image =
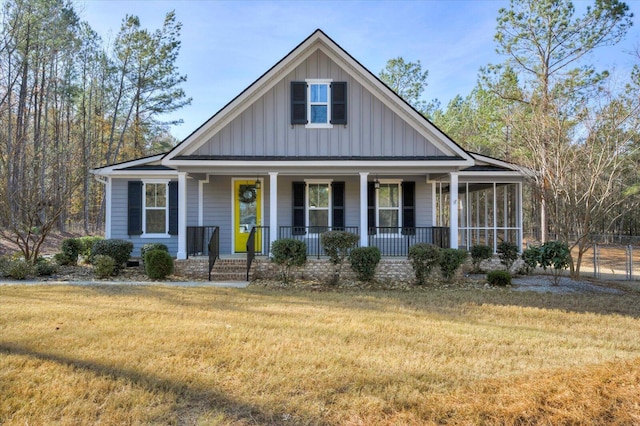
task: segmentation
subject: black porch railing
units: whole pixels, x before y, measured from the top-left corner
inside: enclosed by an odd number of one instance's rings
[[[211,273],[214,266],[215,262],[219,257],[220,252],[219,243],[219,227],[215,226],[213,230],[207,246],[208,250],[208,277],[211,282]]]
[[[190,256],[207,256],[209,253],[208,244],[214,232],[219,227],[215,226],[187,226],[187,258]]]
[[[269,255],[270,228],[266,226],[255,226],[251,229],[246,246],[247,257],[246,276],[246,280],[249,282],[251,265],[257,253],[265,256]]]
[[[445,249],[449,247],[449,227],[413,227],[409,228],[387,227],[371,227],[369,230],[369,246],[374,246],[379,248],[382,256],[401,257],[407,256],[410,247],[418,243],[426,243],[435,245]]]
[[[321,235],[326,232],[334,230],[335,231],[344,231],[359,235],[359,227],[355,226],[339,227],[313,226],[307,226],[303,227],[297,226],[281,226],[279,229],[279,233],[278,238],[281,239],[287,238],[299,240],[305,242],[307,249],[307,255],[320,257],[325,255],[321,242]]]

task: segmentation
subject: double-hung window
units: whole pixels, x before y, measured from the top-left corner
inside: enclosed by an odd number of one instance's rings
[[[160,235],[167,236],[169,225],[168,202],[168,181],[144,181],[143,214],[143,228],[146,236]]]
[[[307,198],[308,202],[307,209],[307,222],[310,233],[321,233],[327,230],[331,225],[331,186],[330,182],[307,182]]]
[[[314,127],[331,126],[330,120],[331,114],[330,93],[330,80],[307,80],[308,100],[309,98],[307,115],[309,118],[309,122],[307,127]]]
[[[377,225],[380,229],[380,233],[387,234],[397,234],[401,225],[401,195],[399,182],[381,182],[377,191]]]

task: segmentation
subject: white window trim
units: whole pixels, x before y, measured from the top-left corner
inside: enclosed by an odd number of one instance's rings
[[[328,185],[328,206],[326,209],[328,212],[328,216],[327,225],[330,229],[332,225],[332,185],[333,179],[326,180],[312,179],[305,179],[305,223],[307,228],[311,227],[309,220],[309,214],[310,210],[325,210],[325,208],[319,209],[313,209],[310,207],[309,186],[311,184],[324,184]],[[322,234],[308,232],[308,237],[318,237]]]
[[[306,79],[305,81],[307,84],[307,106],[306,104],[307,111],[308,123],[304,126],[307,128],[333,128],[333,124],[331,124],[331,102],[332,98],[331,87],[332,79]],[[311,123],[311,108],[312,104],[311,99],[311,84],[323,84],[327,85],[327,123]]]
[[[143,189],[142,193],[143,197],[142,204],[142,223],[143,233],[140,238],[170,238],[169,229],[169,185],[170,179],[143,179]],[[147,210],[146,201],[146,184],[166,184],[165,197],[165,227],[166,233],[146,233],[146,214]],[[154,208],[150,207],[150,209],[157,210],[161,210],[161,208]]]
[[[382,238],[389,237],[396,237],[402,235],[402,210],[403,206],[402,195],[402,179],[381,179],[378,181],[381,185],[384,184],[393,184],[397,185],[398,189],[398,208],[381,208],[379,204],[379,190],[375,190],[376,196],[375,195],[376,223],[376,227],[380,228],[379,219],[379,212],[382,210],[398,210],[398,229],[396,233],[390,233],[380,234],[377,236]]]

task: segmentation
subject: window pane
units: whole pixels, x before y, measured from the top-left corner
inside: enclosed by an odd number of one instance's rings
[[[166,222],[165,218],[166,210],[146,210],[146,233],[167,233],[165,228]]]
[[[328,184],[309,184],[309,207],[316,208],[328,208],[329,204],[329,189]]]
[[[399,190],[397,184],[381,184],[379,191],[379,207],[399,207]]]
[[[310,87],[311,94],[310,97],[311,102],[328,102],[328,85],[324,84],[312,84]]]
[[[146,184],[145,187],[145,194],[146,196],[145,203],[147,207],[155,207],[155,201],[156,197],[155,190],[155,184]]]
[[[167,185],[165,184],[156,184],[156,207],[166,207],[166,193]]]
[[[145,202],[147,207],[166,207],[166,184],[145,184],[145,194],[146,198]]]
[[[324,227],[328,226],[328,210],[310,210],[309,213],[309,226],[311,227],[320,226]]]
[[[312,105],[311,108],[311,123],[326,123],[328,122],[327,117],[327,106],[325,105]]]
[[[379,227],[398,227],[398,210],[379,210]]]

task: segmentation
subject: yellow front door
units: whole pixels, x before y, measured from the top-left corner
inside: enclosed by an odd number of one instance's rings
[[[234,225],[234,252],[247,252],[247,241],[253,226],[261,226],[261,189],[256,188],[256,180],[235,180],[233,193]],[[255,242],[256,252],[261,246],[261,233],[257,232],[255,236]]]

